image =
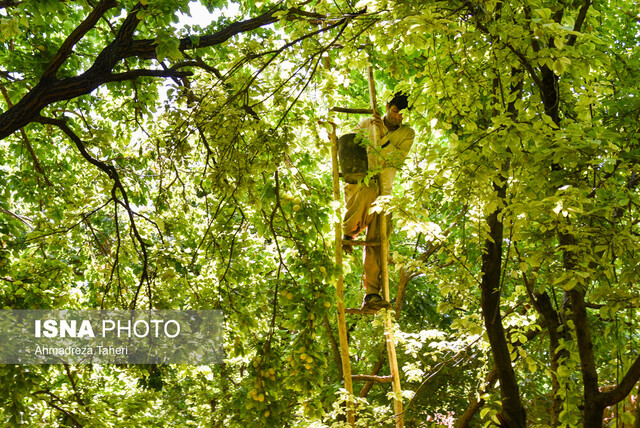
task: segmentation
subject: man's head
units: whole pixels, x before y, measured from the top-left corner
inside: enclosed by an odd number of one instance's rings
[[[386,119],[388,127],[393,128],[397,128],[401,124],[403,117],[400,111],[404,109],[408,108],[408,96],[398,91],[391,100],[387,103],[386,110]]]

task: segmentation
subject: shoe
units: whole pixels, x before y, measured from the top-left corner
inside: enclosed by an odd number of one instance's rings
[[[353,246],[351,245],[342,245],[342,251],[347,254],[352,255],[353,251]],[[344,235],[343,237],[343,241],[344,240],[352,241],[353,239],[354,238],[348,235]]]
[[[389,310],[392,309],[392,305],[381,297],[379,294],[367,294],[363,300],[363,304],[361,310],[369,312],[376,312],[381,309],[385,309]]]

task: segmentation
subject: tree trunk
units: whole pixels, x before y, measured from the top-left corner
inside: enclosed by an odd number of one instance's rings
[[[557,352],[556,351],[560,344],[560,338],[564,335],[559,332],[561,321],[560,317],[554,308],[550,296],[546,292],[540,293],[535,290],[533,285],[525,276],[525,282],[530,294],[532,302],[536,310],[543,318],[549,337],[549,351],[551,372],[552,394],[552,406],[550,410],[550,425],[556,427],[560,425],[559,419],[559,415],[562,409],[563,399],[558,396],[560,385],[557,376],[557,371],[560,365],[559,361],[564,360],[569,357],[567,349],[563,349]]]
[[[585,400],[585,407],[583,419],[583,428],[603,428],[604,407],[596,406],[592,407],[588,407]]]
[[[486,238],[482,261],[482,280],[481,284],[482,296],[482,312],[495,364],[498,371],[502,401],[503,416],[506,423],[510,428],[526,427],[526,414],[520,399],[519,389],[513,368],[500,313],[500,290],[502,255],[503,225],[499,218],[501,209],[499,208],[489,216],[487,221],[490,229],[490,238]],[[506,194],[506,178],[502,177],[502,185],[494,184],[494,188],[502,200]]]

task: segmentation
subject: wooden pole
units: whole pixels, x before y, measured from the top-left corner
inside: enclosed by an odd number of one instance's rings
[[[340,269],[340,274],[336,283],[337,297],[338,326],[339,334],[341,362],[345,388],[348,393],[347,402],[347,421],[351,426],[355,425],[352,378],[346,324],[344,298],[344,280],[342,270],[343,257],[342,250],[342,220],[340,204],[337,204],[336,210],[335,237],[335,263]],[[341,197],[338,164],[338,155],[337,138],[335,130],[335,125],[331,124],[332,128],[330,135],[332,160],[333,178],[333,196],[335,201],[340,201]]]
[[[396,419],[396,428],[403,428],[403,406],[401,392],[401,388],[393,330],[394,326],[392,317],[390,311],[386,311],[385,320],[385,334],[390,366],[394,396],[394,408]],[[382,211],[379,215],[380,226],[379,230],[381,245],[381,258],[380,262],[383,297],[390,302],[388,266],[389,248],[389,244],[386,212]],[[377,111],[375,83],[373,75],[373,68],[370,64],[368,68],[368,74],[371,109]],[[378,147],[379,136],[378,129],[375,125],[373,128],[373,143],[374,147]],[[381,190],[385,187],[384,178],[380,173],[378,182]]]
[[[371,109],[348,108],[345,107],[334,107],[329,110],[332,112],[342,113],[355,114],[371,114],[373,113]]]
[[[343,233],[342,228],[341,199],[338,157],[338,145],[336,131],[336,125],[332,122],[328,122],[332,129],[329,133],[331,145],[332,167],[333,195],[334,201],[338,202],[335,213],[336,217],[334,242],[335,248],[335,260],[336,266],[341,270],[336,284],[337,296],[338,325],[340,348],[340,356],[345,389],[348,394],[346,402],[347,420],[348,424],[353,427],[355,426],[355,415],[353,389],[348,341],[346,323],[344,299],[344,276],[342,271],[343,259],[342,249]],[[331,67],[329,55],[326,51],[323,57],[323,65],[328,72]],[[323,22],[323,28],[327,26],[327,22]]]

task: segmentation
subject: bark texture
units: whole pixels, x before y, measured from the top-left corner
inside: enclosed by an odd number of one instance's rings
[[[503,224],[499,218],[501,211],[500,207],[489,216],[487,222],[490,229],[490,237],[485,240],[482,262],[482,269],[483,275],[481,285],[482,303],[481,303],[485,326],[491,347],[492,353],[500,382],[500,388],[502,400],[503,417],[507,425],[512,428],[526,427],[526,413],[520,399],[519,387],[512,365],[500,311],[500,292],[502,265]],[[506,195],[506,180],[502,180],[503,185],[493,184],[498,196],[502,201]]]

